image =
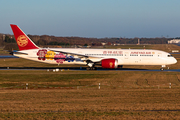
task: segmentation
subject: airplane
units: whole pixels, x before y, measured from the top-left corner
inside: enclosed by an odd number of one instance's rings
[[[174,64],[178,61],[170,54],[166,52],[158,50],[144,49],[96,49],[74,48],[41,48],[36,45],[17,25],[11,24],[10,25],[11,27],[18,46],[19,47],[19,51],[14,51],[11,53],[15,56],[22,58],[40,62],[52,64],[69,64],[88,65],[87,70],[95,70],[96,68],[95,66],[99,65],[103,68],[107,68],[112,69],[120,68],[124,65],[158,65],[162,66],[160,70],[164,70],[167,64],[168,65]]]

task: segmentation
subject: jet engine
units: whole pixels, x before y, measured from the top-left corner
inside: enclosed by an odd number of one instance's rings
[[[112,68],[113,69],[118,67],[118,60],[116,59],[110,58],[112,59],[105,59],[101,60],[101,64],[102,68]]]

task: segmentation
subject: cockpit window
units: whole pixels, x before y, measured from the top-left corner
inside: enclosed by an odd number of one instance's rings
[[[168,57],[174,57],[172,55],[168,55]]]

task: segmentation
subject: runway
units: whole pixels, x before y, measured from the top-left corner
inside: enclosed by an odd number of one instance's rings
[[[9,55],[0,55],[0,59],[11,58],[18,58],[20,57]]]
[[[0,67],[0,70],[40,70],[51,71],[55,70],[56,71],[89,71],[85,69],[87,68],[85,67],[56,67],[58,68],[50,67]],[[130,68],[126,68],[110,69],[104,69],[100,67],[97,67],[97,70],[92,70],[95,71],[154,71],[159,72],[157,71],[166,72],[180,72],[180,69],[164,69],[163,71],[156,69],[140,69],[136,68],[138,69]],[[91,69],[90,71],[92,71]]]

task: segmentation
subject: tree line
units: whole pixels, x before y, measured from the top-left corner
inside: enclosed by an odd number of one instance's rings
[[[36,35],[29,35],[27,36],[31,39],[39,46],[53,45],[60,46],[69,46],[73,45],[90,46],[102,46],[102,43],[106,43],[106,45],[110,45],[125,44],[136,44],[138,43],[138,39],[140,40],[140,44],[167,44],[169,39],[170,40],[174,38],[167,38],[163,37],[159,38],[93,38],[75,37],[59,37],[44,35],[40,36]],[[16,47],[17,47],[15,39],[13,35],[8,35],[2,36],[2,34],[0,34],[0,46],[5,45],[5,46],[9,46],[16,45]]]

